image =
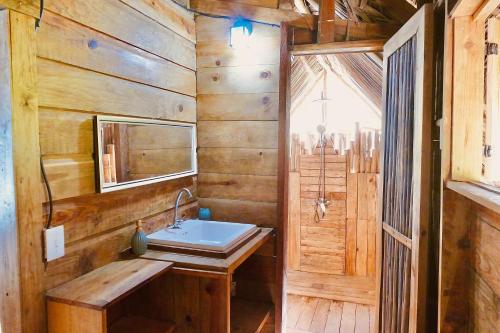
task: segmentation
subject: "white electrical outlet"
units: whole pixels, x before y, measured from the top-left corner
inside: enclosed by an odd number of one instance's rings
[[[45,230],[45,257],[47,261],[51,261],[64,256],[65,252],[64,245],[64,226],[63,225],[56,227]]]

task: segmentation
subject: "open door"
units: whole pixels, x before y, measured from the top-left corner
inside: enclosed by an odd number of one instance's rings
[[[433,62],[432,5],[426,4],[384,45],[384,98],[382,134],[383,148],[381,170],[381,185],[379,189],[378,237],[379,257],[378,265],[379,291],[379,324],[380,332],[426,332],[426,310],[428,239],[427,235],[430,217],[431,163],[431,142]]]

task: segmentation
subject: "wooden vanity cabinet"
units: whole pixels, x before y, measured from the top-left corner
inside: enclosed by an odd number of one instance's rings
[[[253,270],[261,268],[253,263],[257,250],[274,240],[273,230],[268,228],[262,228],[260,233],[227,258],[205,257],[176,253],[151,250],[141,257],[154,260],[174,262],[174,267],[171,274],[165,275],[154,281],[129,300],[135,304],[142,304],[140,308],[146,313],[153,314],[167,314],[176,324],[175,333],[257,333],[261,331],[273,312],[272,296],[261,290],[268,289],[259,279],[255,279],[253,286],[242,282],[244,276],[253,280],[259,273]],[[265,268],[274,270],[274,263]],[[270,259],[275,260],[271,254]],[[236,286],[231,285],[236,281]]]
[[[128,302],[128,298],[133,296],[140,289],[163,275],[170,270],[173,264],[165,261],[155,261],[135,258],[130,260],[116,261],[51,290],[47,292],[48,328],[48,333],[125,333],[130,332],[153,333],[166,333],[173,332],[175,328],[172,322],[142,315],[135,315],[134,306]]]

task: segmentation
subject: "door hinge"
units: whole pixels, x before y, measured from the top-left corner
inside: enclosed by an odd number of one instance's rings
[[[486,54],[489,55],[498,55],[498,44],[496,43],[491,43],[487,42],[486,45]]]
[[[492,156],[492,146],[490,145],[484,145],[483,148],[483,153],[484,157],[487,157],[488,158]]]

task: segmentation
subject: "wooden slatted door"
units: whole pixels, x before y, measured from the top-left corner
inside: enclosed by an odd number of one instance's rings
[[[425,5],[384,45],[384,96],[382,180],[379,197],[381,203],[378,217],[379,231],[379,249],[381,254],[379,271],[380,285],[379,327],[381,332],[425,332],[425,313],[427,269],[427,233],[429,219],[431,136],[432,80],[432,6]]]

